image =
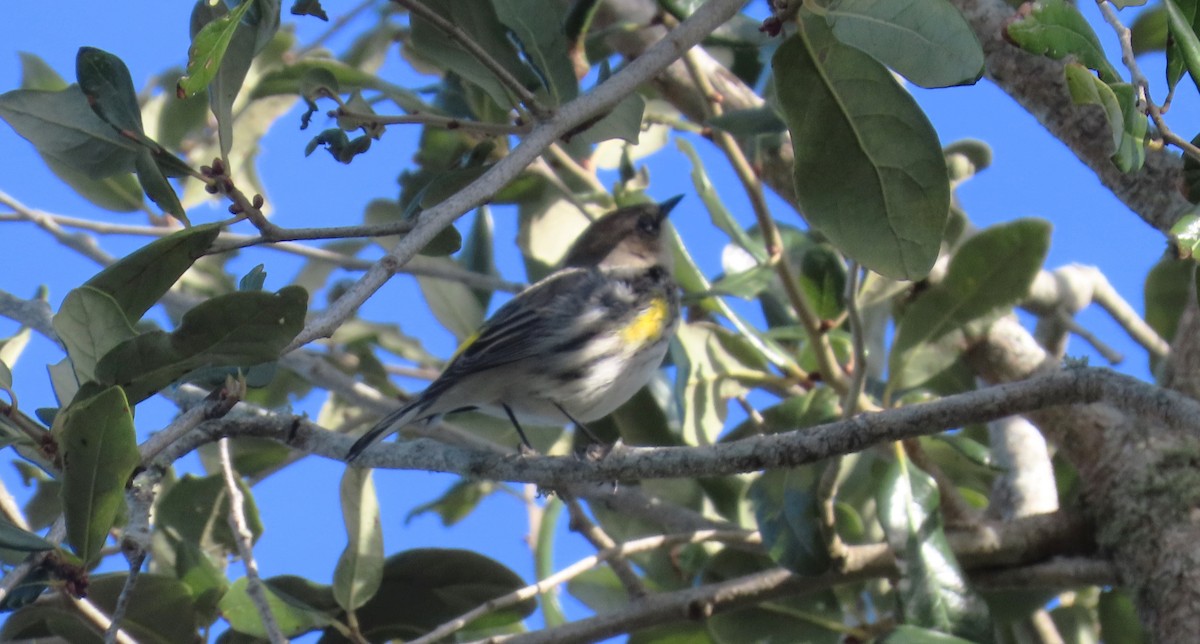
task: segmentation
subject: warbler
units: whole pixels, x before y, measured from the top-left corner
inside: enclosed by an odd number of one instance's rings
[[[441,375],[410,403],[387,416],[355,442],[347,454],[350,461],[382,436],[415,422],[432,421],[448,413],[477,409],[498,416],[502,413],[512,422],[525,446],[531,446],[518,419],[550,424],[571,422],[590,435],[584,423],[604,417],[632,397],[660,367],[679,318],[679,297],[672,273],[673,259],[665,238],[666,217],[682,196],[661,203],[631,206],[614,211],[591,224],[569,249],[560,268],[506,302],[458,349]]]

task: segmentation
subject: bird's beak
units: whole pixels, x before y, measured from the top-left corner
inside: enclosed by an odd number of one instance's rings
[[[660,220],[667,217],[672,209],[677,205],[684,196],[681,194],[666,200],[657,204],[659,210]]]

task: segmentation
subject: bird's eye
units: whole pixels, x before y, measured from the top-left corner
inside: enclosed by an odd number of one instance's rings
[[[658,221],[654,216],[646,215],[639,218],[638,226],[639,231],[647,235],[656,235],[659,231],[660,225]]]

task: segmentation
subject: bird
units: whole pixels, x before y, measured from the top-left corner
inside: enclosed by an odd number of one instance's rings
[[[347,463],[356,459],[367,447],[388,434],[416,422],[433,422],[445,414],[476,409],[511,421],[525,447],[532,449],[518,418],[548,424],[571,422],[599,443],[584,424],[608,415],[642,388],[659,369],[679,321],[680,300],[673,274],[673,255],[666,236],[668,215],[683,195],[658,203],[646,203],[620,208],[594,221],[570,247],[559,268],[510,299],[458,348],[441,374],[414,400],[386,416],[354,443],[347,454]]]

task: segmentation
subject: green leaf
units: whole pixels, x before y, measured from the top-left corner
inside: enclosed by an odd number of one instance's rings
[[[551,106],[562,105],[578,95],[578,83],[571,59],[568,54],[568,45],[564,27],[567,4],[547,4],[541,0],[492,0],[498,18],[512,33],[526,57],[540,73],[539,76],[550,97]]]
[[[921,279],[936,261],[949,212],[949,181],[943,154],[935,132],[910,95],[896,83],[889,71],[864,53],[835,41],[822,22],[806,19],[802,29],[779,47],[772,59],[777,95],[792,137],[796,196],[808,222],[842,251],[869,269],[897,279]]]
[[[1124,644],[1141,644],[1152,641],[1137,615],[1137,610],[1127,592],[1114,588],[1110,588],[1101,593],[1097,609],[1099,616],[1101,636],[1105,642],[1120,642]]]
[[[39,536],[16,526],[6,520],[0,520],[0,548],[10,549],[25,552],[34,552],[52,550],[55,546]]]
[[[152,331],[123,342],[105,355],[96,366],[96,377],[103,383],[123,386],[133,401],[140,402],[195,369],[219,366],[251,366],[276,359],[281,351],[303,328],[308,296],[302,287],[288,286],[274,294],[261,292],[233,292],[209,299],[185,313],[179,326],[174,332]]]
[[[988,325],[1025,297],[1045,258],[1049,246],[1050,225],[1043,220],[1021,219],[1008,223],[991,227],[965,241],[952,258],[943,281],[927,290],[909,306],[901,320],[892,351],[890,372],[908,387],[919,385],[924,379],[917,377],[917,365],[923,365],[925,378],[931,376],[949,365],[957,358],[957,353],[946,349],[955,344],[955,335],[968,325]]]
[[[186,215],[177,195],[150,151],[145,149],[135,160],[135,167],[138,181],[146,195],[166,214],[170,214],[184,223],[188,223]]]
[[[1193,287],[1192,281],[1195,263],[1190,261],[1177,259],[1169,255],[1165,255],[1147,274],[1143,290],[1144,304],[1143,308],[1145,321],[1163,338],[1170,342],[1175,338],[1180,318],[1184,310]]]
[[[1198,90],[1200,90],[1200,41],[1195,30],[1200,26],[1200,4],[1195,0],[1163,0],[1163,6],[1167,14],[1168,27],[1171,39],[1168,49],[1168,64],[1167,68],[1168,84],[1172,89],[1181,77],[1183,69],[1187,70]]]
[[[880,644],[973,644],[971,640],[967,640],[930,629],[903,623],[879,640]]]
[[[784,470],[765,471],[748,489],[747,497],[752,503],[758,526],[769,554],[774,561],[796,573],[813,576],[823,573],[830,568],[831,560],[821,526],[818,490],[823,467],[809,466]]]
[[[727,112],[720,116],[709,119],[707,125],[725,131],[737,137],[745,137],[776,134],[786,131],[786,125],[772,106],[761,107]]]
[[[1125,173],[1139,169],[1144,161],[1148,126],[1147,117],[1138,108],[1133,86],[1125,83],[1106,84],[1081,64],[1070,63],[1065,66],[1067,85],[1074,103],[1084,105],[1097,105],[1103,110],[1111,130],[1113,149],[1112,161]]]
[[[383,536],[374,484],[369,469],[350,467],[345,470],[340,487],[341,502],[348,542],[339,559],[334,572],[333,593],[339,605],[347,611],[356,610],[372,597],[378,589],[382,580],[384,556]]]
[[[1181,216],[1168,232],[1175,254],[1181,259],[1192,259],[1199,262],[1200,248],[1200,215],[1193,213]]]
[[[449,527],[454,525],[470,514],[478,505],[481,501],[497,489],[495,482],[485,481],[472,481],[464,479],[455,483],[437,499],[414,507],[405,517],[406,525],[419,516],[431,512],[435,513],[439,516],[444,527]]]
[[[384,566],[382,583],[376,595],[357,611],[361,633],[371,641],[383,641],[391,638],[412,639],[481,604],[525,586],[525,582],[509,569],[490,559],[472,551],[433,548],[407,550],[388,558]],[[475,628],[497,627],[516,622],[532,613],[537,603],[531,599],[514,606],[492,613],[472,623]]]
[[[280,592],[268,580],[264,585],[268,605],[283,636],[291,638],[324,627],[333,620],[328,615],[314,607],[308,606]],[[244,577],[235,581],[218,603],[218,607],[222,616],[228,621],[231,629],[265,640],[267,636],[261,617],[247,590],[248,580]]]
[[[340,92],[352,92],[365,89],[378,90],[406,111],[439,114],[440,110],[426,103],[417,95],[401,87],[391,84],[375,75],[337,60],[320,58],[306,58],[267,72],[255,85],[249,98],[256,99],[285,94],[304,95],[305,79],[314,73],[327,74],[337,83],[333,88]]]
[[[590,145],[613,139],[620,139],[636,145],[639,141],[642,130],[642,120],[645,109],[645,99],[635,93],[627,96],[596,122],[589,124],[580,132],[569,132],[563,139]]]
[[[904,581],[896,586],[904,623],[917,624],[944,632],[978,637],[991,631],[984,606],[967,586],[965,577],[947,542],[940,513],[938,488],[932,477],[912,465],[901,453],[889,466],[877,494],[878,518],[904,573]]]
[[[1145,10],[1139,13],[1130,26],[1132,48],[1135,56],[1154,51],[1165,51],[1168,45],[1168,18],[1165,9],[1160,5]],[[1176,82],[1180,76],[1176,76]],[[1168,68],[1172,67],[1169,62]]]
[[[741,248],[752,255],[757,262],[761,263],[767,261],[767,253],[761,241],[753,239],[731,215],[712,184],[700,158],[691,143],[679,136],[675,141],[680,150],[687,156],[692,165],[691,178],[697,192],[704,204],[714,225],[723,232]]]
[[[418,276],[417,282],[435,318],[461,342],[474,334],[483,323],[486,310],[470,288],[458,281]],[[455,266],[454,261],[444,258],[427,258],[427,264],[431,266]]]
[[[76,73],[78,84],[92,109],[99,117],[125,136],[136,138],[143,134],[143,126],[136,94],[128,68],[118,57],[102,50],[90,47],[83,47],[78,50],[76,61]]]
[[[1100,78],[1107,83],[1121,82],[1120,75],[1108,60],[1095,33],[1076,7],[1062,0],[1041,0],[1034,3],[1030,12],[1009,23],[1006,28],[1008,39],[1028,52],[1046,56],[1056,60],[1069,56],[1075,57],[1081,64],[1100,73]]]
[[[230,501],[223,476],[218,474],[202,477],[186,474],[168,489],[156,506],[156,520],[159,527],[168,531],[183,543],[198,547],[200,551],[214,557],[218,560],[237,553],[237,542],[227,519],[231,510]],[[243,480],[238,482],[244,497],[243,510],[254,543],[262,535],[263,527],[251,489]]]
[[[136,155],[142,150],[136,143],[119,135],[93,112],[79,87],[73,85],[62,91],[15,90],[0,94],[0,115],[17,133],[35,146],[39,153],[65,166],[81,172],[90,179],[99,179],[132,171]]]
[[[705,445],[714,443],[724,426],[728,399],[745,393],[749,390],[733,378],[740,376],[759,374],[766,370],[766,362],[747,342],[743,337],[723,327],[706,323],[689,323],[680,326],[671,345],[670,354],[678,370],[675,386],[677,399],[682,410],[681,431],[684,442],[689,445]]]
[[[108,294],[117,302],[129,322],[136,322],[155,304],[214,242],[221,231],[219,224],[205,224],[181,230],[148,244],[106,268],[86,282],[85,286],[93,288]]]
[[[117,301],[106,293],[91,286],[86,285],[69,292],[53,319],[54,329],[65,346],[78,382],[83,383],[96,379],[96,367],[101,358],[115,347],[134,337],[136,333]]]
[[[533,71],[521,61],[516,49],[507,36],[507,30],[499,20],[491,2],[481,3],[474,0],[419,0],[428,8],[450,21],[463,31],[501,66],[526,87],[532,87],[539,83]],[[406,48],[429,63],[458,75],[484,90],[496,104],[505,110],[515,105],[515,101],[505,86],[473,55],[431,23],[415,15],[410,15],[411,37]]]
[[[130,406],[122,389],[111,387],[91,397],[71,403],[61,414],[61,424],[55,428],[63,465],[61,496],[66,524],[67,541],[78,556],[87,564],[99,559],[101,549],[123,503],[125,486],[134,469],[140,462]]]
[[[231,12],[209,22],[193,37],[188,53],[188,60],[185,75],[178,80],[178,96],[183,97],[192,95],[206,88],[215,78],[240,22],[254,2],[247,0],[240,4]]]
[[[982,47],[967,21],[955,6],[944,0],[892,0],[888,2],[877,2],[873,0],[836,0],[828,5],[824,16],[835,37],[842,42],[865,52],[921,87],[932,88],[974,83],[982,76],[984,60]]]
[[[477,211],[471,228],[462,246],[457,262],[464,268],[476,273],[495,277],[499,275],[494,258],[494,225],[490,208],[482,205]],[[487,289],[472,289],[481,306],[486,310],[493,295],[492,291]]]
[[[51,91],[57,92],[67,88],[68,84],[59,74],[42,59],[34,53],[23,52],[17,52],[21,62],[22,75],[20,87],[24,89]]]
[[[832,590],[799,597],[784,597],[743,608],[720,612],[706,619],[710,641],[720,644],[742,644],[748,642],[803,642],[809,644],[837,644],[843,641],[846,628],[840,619],[831,619],[824,616],[842,615],[844,609]],[[763,557],[726,548],[710,559],[705,566],[702,579],[704,583],[722,581],[766,570],[775,564]]]
[[[42,154],[42,159],[56,176],[84,199],[101,208],[115,212],[134,212],[142,209],[144,203],[143,192],[136,178],[130,174],[118,174],[98,179],[92,179],[82,172],[47,155]]]
[[[138,642],[150,644],[171,644],[196,640],[199,636],[194,602],[187,586],[179,580],[165,575],[146,572],[139,575],[128,598],[128,606],[120,627]],[[88,596],[105,614],[112,615],[127,577],[125,572],[93,576],[88,585]]]

